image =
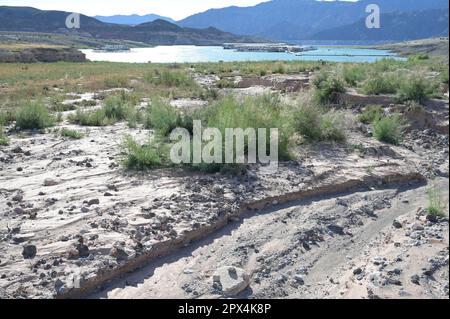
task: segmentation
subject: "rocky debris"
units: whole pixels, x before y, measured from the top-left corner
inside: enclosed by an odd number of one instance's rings
[[[396,229],[399,229],[403,227],[402,223],[400,221],[396,220],[394,220],[393,225]]]
[[[53,179],[49,178],[48,178],[44,180],[43,185],[44,186],[46,187],[55,186],[59,184],[59,182]]]
[[[100,203],[99,199],[92,199],[88,201],[87,204],[88,206],[99,205]]]
[[[249,286],[250,280],[248,274],[243,269],[235,267],[229,266],[225,266],[216,270],[213,276],[213,284],[220,284],[222,294],[228,297],[232,297],[237,295],[244,290]]]
[[[22,255],[24,258],[25,259],[32,259],[36,256],[37,252],[37,247],[34,245],[25,245],[23,248]]]
[[[73,246],[72,249],[69,250],[68,257],[70,259],[86,258],[89,257],[90,253],[89,247],[88,246],[84,244],[84,242],[83,238],[79,238],[78,243]]]

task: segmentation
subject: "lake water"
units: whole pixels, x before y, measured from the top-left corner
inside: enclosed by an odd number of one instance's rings
[[[150,48],[136,48],[126,52],[100,52],[92,50],[82,50],[86,55],[87,59],[94,61],[125,62],[132,63],[181,63],[216,62],[223,61],[227,62],[240,61],[264,61],[283,60],[287,61],[298,60],[315,61],[320,60],[338,62],[374,62],[380,59],[388,57],[396,57],[393,53],[383,50],[353,48],[331,47],[317,47],[318,50],[303,52],[298,55],[283,53],[255,52],[240,52],[232,50],[226,50],[218,46],[158,46]]]

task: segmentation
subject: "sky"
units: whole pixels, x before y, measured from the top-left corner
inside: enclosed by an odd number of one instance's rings
[[[15,6],[28,6],[46,10],[57,10],[80,13],[92,16],[97,15],[103,15],[105,16],[119,14],[139,14],[141,15],[153,13],[179,20],[196,13],[205,11],[211,8],[221,8],[234,5],[245,7],[246,6],[252,6],[269,0],[62,0],[0,0],[0,5]]]

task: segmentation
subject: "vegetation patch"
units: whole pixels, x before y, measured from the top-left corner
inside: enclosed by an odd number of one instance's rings
[[[168,156],[168,152],[165,146],[158,142],[154,140],[148,142],[148,144],[142,145],[137,142],[130,136],[126,136],[122,144],[122,148],[124,153],[122,163],[127,169],[142,170],[157,168],[163,166],[163,164],[168,162],[167,160]]]
[[[316,76],[313,81],[313,84],[315,88],[314,97],[316,102],[323,105],[329,103],[337,103],[337,97],[338,93],[345,93],[345,86],[343,82],[339,77],[333,76],[328,73],[323,72]]]
[[[313,105],[306,105],[301,107],[294,113],[294,126],[296,131],[309,141],[330,141],[341,142],[346,140],[346,136],[341,116],[334,111],[329,111],[325,110],[321,107]]]
[[[55,122],[55,118],[50,114],[46,106],[42,102],[38,101],[31,101],[22,106],[18,111],[16,115],[16,127],[22,129],[41,129],[53,126]]]
[[[436,186],[432,187],[428,190],[428,204],[427,211],[429,215],[436,217],[446,217],[445,210],[446,212],[447,207],[438,188]]]
[[[64,137],[67,137],[73,139],[80,139],[84,137],[84,133],[83,135],[81,132],[74,130],[72,130],[64,128],[60,131],[60,135]]]
[[[397,145],[402,141],[404,124],[400,114],[393,114],[379,119],[374,121],[372,125],[373,133],[374,137],[378,140],[384,142],[392,144]]]
[[[359,121],[365,124],[370,124],[378,120],[383,117],[384,113],[384,110],[382,106],[378,105],[368,105],[368,106],[364,108],[363,112],[358,118]]]

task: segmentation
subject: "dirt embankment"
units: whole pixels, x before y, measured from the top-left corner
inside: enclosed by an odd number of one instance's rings
[[[1,48],[0,46],[0,62],[19,63],[47,62],[83,62],[87,61],[85,54],[78,50],[71,48],[56,47],[52,48],[47,48],[43,47],[39,48],[25,48],[21,49]]]

